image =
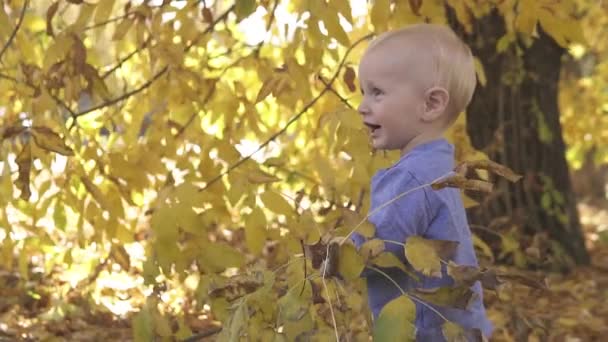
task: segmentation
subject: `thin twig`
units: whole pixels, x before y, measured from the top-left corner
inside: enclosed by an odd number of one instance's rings
[[[140,52],[148,45],[152,38],[151,34],[142,44],[139,48],[137,48],[122,59],[118,61],[118,63],[113,67],[104,73],[100,78],[105,79],[115,71],[118,69],[126,62],[138,53]]]
[[[169,67],[170,66],[166,65],[149,80],[143,84],[138,88],[124,94],[116,98],[75,114],[76,119],[77,118],[90,113],[97,110],[110,106],[123,101],[136,94],[144,90],[150,86],[155,81],[168,71]],[[229,9],[214,21],[203,33],[204,34],[211,32],[217,23],[227,17],[229,13],[236,6],[232,5]],[[194,41],[184,49],[186,53],[195,43]]]
[[[336,342],[339,342],[340,340],[339,332],[338,332],[336,319],[335,316],[332,303],[331,302],[331,295],[328,289],[325,278],[327,269],[327,265],[326,265],[323,270],[322,281],[325,291],[327,295],[327,299],[330,310],[330,314],[331,314],[334,327],[334,331],[336,336]],[[327,245],[327,249],[326,256],[329,256],[329,248],[330,244],[328,243]]]
[[[304,256],[296,256],[295,259],[291,260],[284,264],[276,268],[271,272],[275,273],[282,269],[283,268],[287,267],[293,263],[297,261],[304,260]]]
[[[330,86],[329,90],[339,98],[341,102],[351,109],[355,109],[355,107],[349,103],[347,99],[338,93],[334,88]],[[326,81],[322,78],[320,78],[321,82],[328,86],[327,81]]]
[[[330,89],[326,85],[323,90],[318,95],[305,105],[302,110],[291,118],[289,120],[279,131],[274,134],[263,143],[254,151],[245,157],[242,158],[223,172],[209,181],[204,187],[199,190],[200,193],[205,190],[218,181],[223,177],[250,159],[256,154],[281,135],[286,132],[289,127],[311,108],[315,105],[318,100]],[[373,34],[369,34],[355,42],[346,52],[335,73],[329,82],[329,86],[336,80],[346,60],[352,49],[362,42],[370,38]]]
[[[2,57],[15,38],[18,31],[24,19],[25,14],[27,7],[29,3],[29,0],[25,0],[23,4],[19,19],[15,27],[6,43],[0,52],[0,62],[2,59]]]
[[[83,28],[83,31],[87,31],[93,29],[103,26],[119,20],[127,18],[127,17],[136,12],[128,12],[120,16],[108,19],[105,21],[94,24]]]

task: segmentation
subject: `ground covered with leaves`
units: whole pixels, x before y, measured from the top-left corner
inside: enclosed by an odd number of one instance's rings
[[[491,319],[495,325],[495,333],[491,340],[500,341],[601,341],[608,333],[608,250],[608,210],[584,205],[579,205],[581,216],[592,258],[591,265],[577,268],[569,274],[548,273],[537,271],[523,271],[503,266],[499,268],[502,273],[519,274],[528,279],[537,279],[546,285],[546,289],[535,286],[527,286],[518,282],[509,283],[498,292],[486,291],[484,295]],[[66,301],[58,304],[52,295],[53,289],[63,288],[54,280],[33,278],[26,282],[10,272],[2,271],[0,275],[0,341],[133,341],[133,326],[128,314],[121,318],[82,298],[74,291],[66,293]],[[185,316],[183,322],[171,322],[171,330],[185,329],[201,337],[195,340],[213,340],[219,327],[218,323],[207,316]],[[123,301],[132,301],[132,306],[142,305],[141,298],[121,294]]]

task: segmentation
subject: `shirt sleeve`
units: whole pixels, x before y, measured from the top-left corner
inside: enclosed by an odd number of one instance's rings
[[[431,214],[432,210],[431,206],[429,193],[432,189],[418,180],[414,175],[408,172],[404,173],[392,188],[391,198],[396,198],[395,202],[385,208],[386,210],[387,221],[393,225],[393,229],[386,229],[392,234],[394,238],[403,243],[409,236],[421,236],[425,234],[432,220]]]

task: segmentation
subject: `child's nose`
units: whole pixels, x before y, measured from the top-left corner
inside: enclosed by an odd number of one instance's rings
[[[362,101],[358,107],[358,111],[360,114],[365,115],[369,113],[369,109],[365,102],[366,101]]]

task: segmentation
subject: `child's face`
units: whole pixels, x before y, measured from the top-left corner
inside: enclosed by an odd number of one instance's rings
[[[404,45],[399,46],[401,51],[396,50],[394,43],[376,47],[366,53],[359,66],[359,73],[360,85],[363,97],[359,110],[363,117],[364,124],[369,127],[373,148],[390,150],[399,149],[403,153],[412,140],[424,132],[425,128],[424,123],[420,119],[425,107],[423,82],[424,71],[420,70],[426,63],[420,63],[420,58],[424,58],[423,54],[412,49],[407,52],[408,57],[404,59]]]

